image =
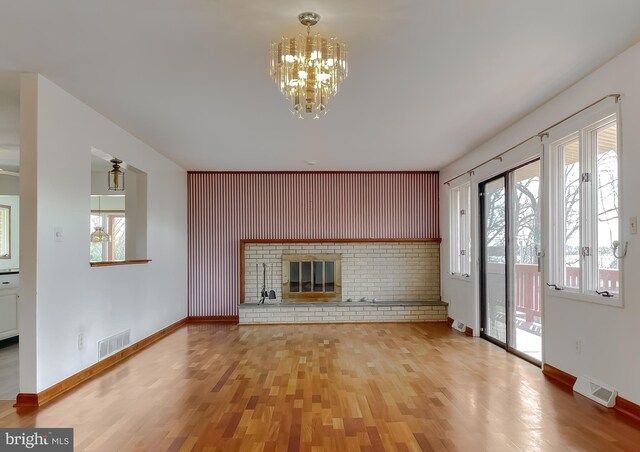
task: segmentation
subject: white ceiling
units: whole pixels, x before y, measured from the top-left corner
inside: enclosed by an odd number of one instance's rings
[[[0,70],[39,72],[189,170],[438,170],[494,135],[640,39],[640,1],[636,0],[349,0],[253,0],[55,0],[0,0]],[[295,17],[303,10],[313,10],[323,15],[317,31],[337,36],[348,44],[350,52],[350,75],[330,105],[330,114],[318,120],[298,120],[291,116],[285,102],[268,73],[268,45],[282,34],[302,31]],[[318,164],[310,168],[306,160],[318,160]]]

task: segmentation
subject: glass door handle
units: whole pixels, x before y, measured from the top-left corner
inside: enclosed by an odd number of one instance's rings
[[[535,248],[537,259],[537,271],[540,272],[542,271],[542,261],[544,257],[544,251],[538,251],[538,248],[536,244]]]

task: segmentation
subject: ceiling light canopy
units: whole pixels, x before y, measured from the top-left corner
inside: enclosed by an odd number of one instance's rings
[[[346,44],[338,42],[336,37],[324,38],[319,34],[311,35],[311,26],[317,24],[320,19],[319,14],[312,12],[299,13],[298,18],[301,24],[307,27],[307,36],[300,34],[296,37],[282,37],[280,42],[271,44],[271,76],[278,86],[285,97],[291,102],[293,114],[302,119],[304,114],[311,115],[315,118],[326,114],[329,97],[336,94],[339,86],[348,74],[347,55]]]

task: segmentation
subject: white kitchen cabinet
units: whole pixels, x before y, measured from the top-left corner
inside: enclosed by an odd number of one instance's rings
[[[17,304],[18,296],[14,292],[13,294],[0,295],[0,340],[10,338],[18,335],[17,308]]]
[[[18,300],[19,274],[15,271],[8,273],[0,273],[0,340],[18,336]]]

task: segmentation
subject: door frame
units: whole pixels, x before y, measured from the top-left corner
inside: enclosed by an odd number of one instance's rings
[[[512,212],[511,195],[512,182],[511,177],[515,171],[537,161],[540,162],[540,202],[542,202],[543,195],[542,188],[543,166],[544,162],[541,154],[507,170],[483,180],[478,183],[478,194],[479,214],[478,221],[479,243],[479,290],[480,312],[480,337],[541,368],[543,360],[538,360],[518,350],[510,345],[512,330],[511,308],[513,293],[511,282],[513,273],[512,262],[511,216]],[[504,343],[497,339],[484,333],[487,322],[486,305],[486,264],[485,260],[486,238],[484,233],[485,221],[485,208],[484,197],[486,184],[500,179],[504,179],[505,201],[505,236],[506,240],[505,247],[505,329],[506,339]],[[544,349],[544,341],[541,335],[541,345]],[[540,323],[544,327],[544,318],[542,318]],[[540,287],[540,296],[543,297],[543,291]],[[544,317],[544,310],[541,315]],[[541,334],[545,334],[543,329]]]
[[[478,184],[479,217],[479,236],[480,240],[479,255],[480,259],[479,268],[480,306],[480,337],[489,341],[506,350],[508,349],[508,344],[510,331],[509,320],[509,301],[508,297],[509,279],[508,271],[509,261],[509,213],[508,178],[508,172],[504,172],[483,181]],[[505,203],[505,236],[506,240],[505,247],[505,324],[505,343],[485,333],[487,324],[486,269],[486,235],[484,234],[485,228],[485,204],[484,199],[486,185],[500,179],[504,179]]]

